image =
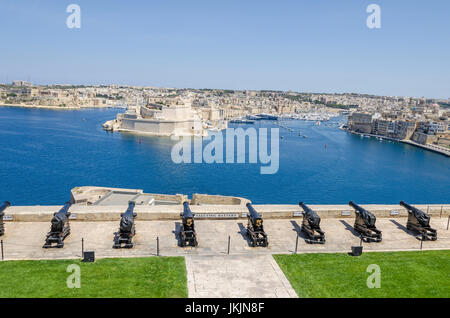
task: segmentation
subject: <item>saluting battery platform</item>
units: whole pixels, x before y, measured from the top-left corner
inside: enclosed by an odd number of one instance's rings
[[[246,206],[250,212],[247,214],[248,222],[246,233],[252,243],[252,247],[259,246],[267,247],[269,243],[267,235],[264,231],[263,225],[263,221],[262,217],[253,207],[251,203],[247,203]]]
[[[136,232],[135,229],[135,224],[134,220],[137,215],[134,211],[135,203],[134,201],[130,201],[126,212],[121,214],[121,219],[120,224],[119,231],[115,233],[114,242],[113,248],[132,248],[133,246],[132,238],[134,237]]]
[[[8,206],[9,207],[11,205],[10,202],[6,201],[0,205],[0,236],[4,235],[5,230],[4,226],[3,215],[4,217],[4,212]]]
[[[325,244],[325,233],[321,230],[320,225],[320,219],[319,215],[305,204],[303,202],[299,202],[299,206],[303,208],[303,217],[301,231],[307,235],[306,243],[312,243]]]
[[[194,215],[191,210],[187,201],[183,202],[183,213],[181,213],[182,223],[180,231],[180,244],[182,248],[188,245],[194,246],[194,247],[198,245],[197,236],[195,230],[194,219]]]
[[[348,204],[355,209],[355,214],[356,214],[355,218],[354,229],[361,234],[363,240],[367,242],[382,242],[382,232],[376,228],[375,224],[376,222],[376,217],[370,212],[352,201]]]
[[[422,236],[422,240],[433,240],[431,241],[437,240],[437,230],[430,227],[429,223],[431,218],[428,214],[408,204],[403,201],[400,201],[400,205],[406,208],[408,212],[407,229],[413,232],[418,233]]]
[[[135,255],[151,249],[155,238],[157,255],[159,255],[161,237],[164,243],[163,248],[198,246],[197,226],[203,227],[214,226],[213,232],[205,230],[204,247],[192,252],[195,254],[209,251],[225,233],[228,237],[228,254],[232,241],[242,245],[235,248],[267,247],[269,243],[265,227],[271,227],[274,235],[271,249],[278,251],[286,245],[292,230],[296,230],[295,245],[297,250],[299,236],[303,237],[308,244],[325,244],[325,232],[321,227],[321,220],[325,219],[325,228],[328,238],[333,235],[333,244],[327,248],[323,245],[322,250],[334,250],[337,245],[344,247],[357,231],[364,242],[382,242],[382,232],[376,226],[376,216],[382,218],[378,222],[388,239],[378,248],[393,247],[397,249],[408,248],[418,239],[437,241],[437,230],[430,227],[431,215],[448,216],[447,228],[450,223],[450,206],[438,205],[422,205],[430,214],[424,212],[402,201],[399,204],[407,209],[398,211],[399,205],[371,205],[370,212],[352,201],[348,204],[355,209],[354,230],[349,233],[346,222],[341,221],[346,227],[344,232],[336,218],[351,218],[353,214],[341,205],[329,206],[316,205],[310,207],[303,202],[293,205],[253,205],[247,198],[193,193],[191,200],[188,195],[180,194],[171,195],[166,194],[146,193],[138,189],[125,189],[94,187],[76,187],[71,192],[71,198],[63,207],[41,206],[12,206],[7,200],[0,204],[0,234],[3,241],[17,249],[30,250],[29,253],[34,253],[28,244],[21,246],[18,238],[23,238],[23,228],[28,226],[26,222],[40,222],[32,228],[25,239],[44,233],[47,222],[51,219],[51,227],[45,238],[44,248],[61,248],[65,246],[65,240],[74,230],[73,245],[67,246],[71,252],[81,239],[81,247],[83,252],[86,239],[90,242],[95,242],[100,250],[104,249],[104,242],[100,242],[104,234],[99,232],[114,233],[114,237],[109,238],[110,243],[113,238],[113,246],[109,245],[110,250],[124,248],[137,248],[136,252],[128,251]],[[396,237],[389,238],[394,231],[399,231],[386,218],[408,217],[406,226],[408,230],[404,241],[398,242]],[[144,232],[137,238],[136,233],[136,218],[138,213],[142,227],[151,226],[153,230]],[[276,219],[294,219],[299,216],[303,216],[300,230],[294,221],[288,222]],[[447,239],[441,242],[429,243],[434,248],[446,247]],[[120,214],[120,223],[116,232],[110,228],[110,222],[118,222]],[[176,222],[176,233],[167,227],[172,222]],[[248,222],[246,229],[242,228],[241,220],[246,217]],[[434,222],[438,227],[445,220],[440,218]],[[291,223],[294,229],[279,229]],[[232,238],[241,233],[241,242]],[[46,257],[54,253],[40,252]],[[269,218],[269,223],[264,224],[263,218]],[[302,208],[302,212],[298,213],[298,206]],[[15,235],[14,231],[19,231],[20,235]],[[37,229],[37,225],[45,227]],[[210,236],[218,239],[211,240]]]
[[[51,247],[62,248],[64,245],[64,240],[70,233],[70,227],[69,218],[70,214],[69,209],[73,203],[70,201],[65,203],[65,205],[59,211],[55,213],[51,221],[51,228],[46,237],[45,243],[42,248],[53,248]]]

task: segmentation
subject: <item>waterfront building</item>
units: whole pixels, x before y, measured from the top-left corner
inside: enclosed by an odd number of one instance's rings
[[[372,115],[367,113],[366,113],[355,112],[348,116],[348,124],[349,129],[357,132],[364,133],[371,133],[372,131]]]
[[[396,138],[401,140],[406,139],[410,139],[416,128],[416,123],[413,121],[406,121],[400,120],[395,122],[394,133]]]
[[[393,121],[384,119],[377,119],[373,121],[372,126],[372,133],[377,135],[384,136],[391,136],[394,132],[394,126],[395,126]]]
[[[429,143],[433,143],[436,139],[436,135],[430,133],[426,133],[418,131],[415,131],[411,138],[414,142],[425,145]]]
[[[431,134],[442,133],[446,131],[446,126],[444,122],[432,122],[424,121],[426,122],[421,121],[423,122],[419,122],[418,126],[418,130],[421,132],[429,133]]]

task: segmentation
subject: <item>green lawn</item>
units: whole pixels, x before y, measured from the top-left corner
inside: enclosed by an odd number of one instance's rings
[[[78,260],[19,261],[8,261],[0,262],[0,297],[124,297],[187,297],[187,290],[185,262],[183,257],[149,257],[147,258],[132,258],[100,259],[92,263],[83,263]],[[76,264],[80,266],[81,273],[80,277],[81,288],[68,288],[66,280],[74,272],[67,272],[67,267],[71,264]]]
[[[297,293],[299,297],[329,297],[333,298],[346,297],[354,298],[359,297],[393,297],[397,298],[406,297],[450,297],[450,249],[441,251],[391,252],[367,252],[358,257],[354,257],[347,254],[308,254],[286,255],[274,255],[275,259]],[[367,288],[366,280],[373,272],[365,272],[369,264],[379,264],[381,274],[380,276],[381,288]]]

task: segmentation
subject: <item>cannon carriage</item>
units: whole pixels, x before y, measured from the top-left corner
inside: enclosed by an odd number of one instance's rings
[[[430,221],[431,217],[426,213],[410,205],[403,201],[399,204],[408,210],[407,230],[420,234],[423,241],[424,240],[430,240],[434,241],[437,240],[437,230],[430,227]]]
[[[11,205],[10,202],[6,201],[0,205],[0,236],[4,235],[5,230],[4,226],[3,215],[4,217],[4,212],[8,206],[9,207]]]
[[[303,211],[302,213],[303,215],[301,230],[307,237],[306,242],[312,244],[316,243],[317,244],[325,244],[325,233],[321,230],[320,225],[320,219],[319,215],[305,204],[303,202],[299,202],[299,206],[302,207]]]
[[[115,233],[114,239],[114,243],[113,248],[132,248],[133,246],[132,238],[136,235],[135,227],[135,223],[134,219],[135,219],[137,215],[134,211],[135,203],[134,201],[129,201],[127,211],[121,214],[121,218],[120,222],[119,231]]]
[[[51,221],[51,227],[50,232],[47,233],[45,241],[43,248],[53,248],[51,247],[62,248],[64,245],[64,241],[66,237],[70,234],[70,225],[69,218],[71,214],[69,211],[70,206],[71,208],[72,202],[70,201],[65,203],[65,204],[58,212],[54,213],[53,217]]]
[[[368,242],[382,242],[382,232],[376,228],[376,217],[369,211],[363,208],[357,204],[350,200],[349,205],[354,208],[356,216],[355,217],[354,229],[361,235],[363,241]]]
[[[183,211],[180,215],[182,219],[182,223],[180,231],[180,247],[186,247],[187,245],[194,246],[194,247],[198,245],[197,236],[195,230],[194,219],[194,215],[191,210],[187,201],[183,202]]]
[[[269,243],[268,242],[268,238],[266,233],[264,232],[262,216],[254,209],[251,203],[247,203],[246,206],[249,211],[248,215],[247,213],[248,223],[246,233],[251,242],[252,247],[260,246],[267,247]]]

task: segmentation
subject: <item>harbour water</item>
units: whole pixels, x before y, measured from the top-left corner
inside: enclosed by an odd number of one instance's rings
[[[351,200],[360,203],[396,204],[401,200],[414,203],[448,204],[450,197],[450,161],[447,157],[409,145],[391,141],[381,141],[374,138],[364,138],[339,130],[336,126],[318,125],[312,121],[283,120],[283,126],[291,129],[280,128],[280,155],[278,173],[271,175],[260,175],[260,164],[174,164],[171,159],[171,149],[176,141],[163,137],[149,137],[107,132],[102,129],[102,124],[124,109],[59,110],[0,107],[0,201],[9,200],[15,205],[60,204],[67,200],[71,188],[84,185],[92,185],[143,189],[149,193],[188,194],[201,193],[243,196],[257,203],[285,203],[294,204],[301,200],[311,204],[345,204]],[[253,124],[230,124],[230,127],[274,127],[274,121],[258,121]],[[344,118],[335,118],[329,122],[334,123]]]

